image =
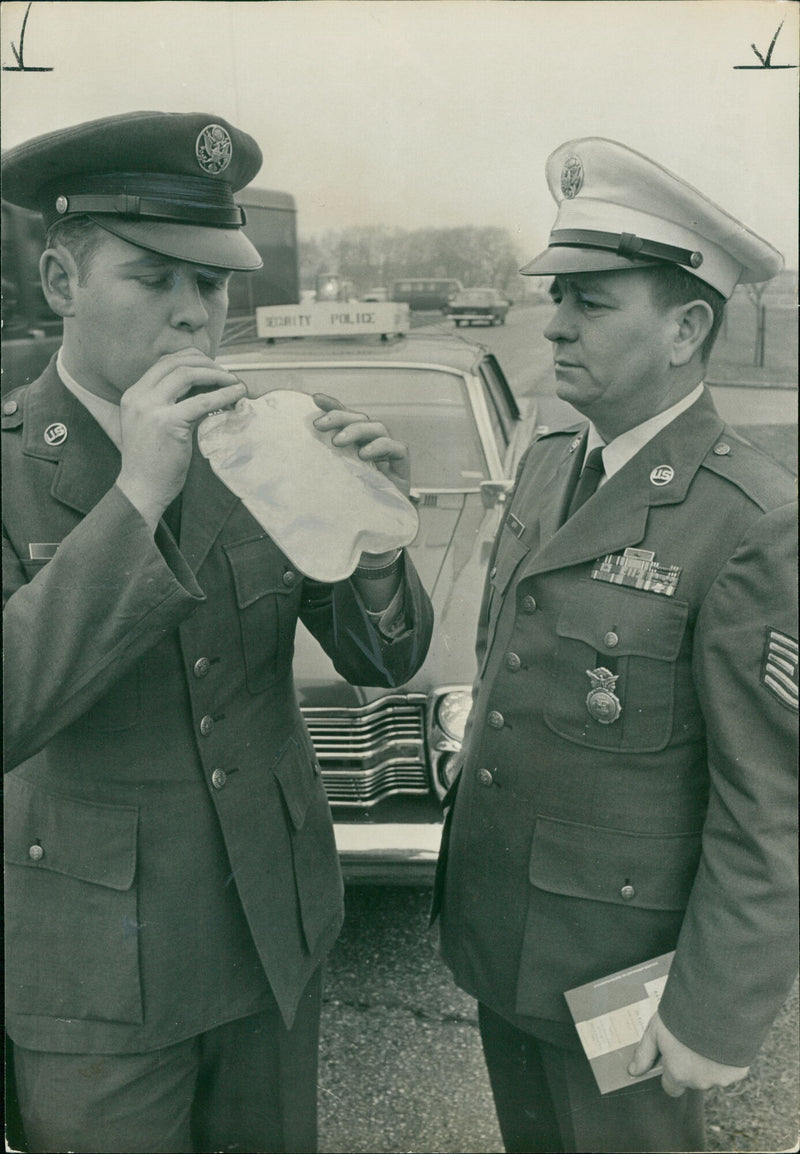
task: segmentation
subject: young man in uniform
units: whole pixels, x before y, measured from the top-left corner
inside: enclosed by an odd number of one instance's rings
[[[547,182],[560,208],[548,245],[522,272],[551,276],[555,313],[544,335],[553,343],[557,393],[587,417],[590,424],[539,436],[526,454],[491,558],[477,639],[478,677],[455,801],[448,818],[438,884],[443,951],[458,984],[478,999],[482,1040],[507,1151],[667,1151],[704,1149],[702,1090],[742,1079],[795,977],[797,652],[794,478],[723,424],[702,381],[708,353],[735,284],[768,280],[783,266],[778,252],[689,185],[647,158],[615,142],[592,138],[567,142],[547,160]],[[564,991],[675,950],[661,1003],[630,1063],[631,1086],[600,1096],[570,1017]],[[659,1060],[663,1076],[638,1080]]]
[[[256,177],[262,157],[253,138],[214,115],[141,112],[81,124],[22,144],[4,157],[4,197],[42,212],[49,231],[40,271],[45,298],[64,321],[63,347],[38,380],[9,394],[3,403],[5,648],[7,1020],[27,1147],[39,1151],[310,1151],[316,1149],[316,1082],[322,963],[341,927],[343,891],[327,798],[294,692],[291,668],[295,627],[301,618],[349,681],[378,685],[400,684],[419,667],[431,632],[431,606],[406,555],[364,555],[352,579],[328,586],[306,580],[212,471],[195,446],[194,431],[201,418],[241,397],[246,388],[214,361],[225,321],[229,273],[261,265],[232,194]],[[322,397],[318,428],[332,430],[336,444],[355,444],[407,493],[408,451],[381,426]]]

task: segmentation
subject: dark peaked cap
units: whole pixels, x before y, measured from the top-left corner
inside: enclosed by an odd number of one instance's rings
[[[72,215],[86,215],[107,231],[131,243],[174,258],[234,270],[256,269],[263,263],[254,247],[241,231],[245,216],[232,195],[251,181],[262,166],[262,154],[254,139],[218,116],[205,113],[171,113],[140,111],[95,120],[42,135],[9,150],[2,158],[3,197],[14,204],[41,212],[47,227]]]

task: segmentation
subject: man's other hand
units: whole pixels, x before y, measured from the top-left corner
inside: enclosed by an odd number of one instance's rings
[[[660,1056],[663,1065],[662,1086],[665,1092],[672,1097],[679,1097],[688,1089],[706,1090],[715,1087],[725,1087],[741,1080],[748,1074],[750,1068],[725,1065],[700,1055],[679,1041],[663,1023],[658,1013],[654,1013],[628,1067],[628,1073],[634,1077],[644,1074],[655,1064]]]
[[[356,444],[360,459],[374,462],[380,470],[407,497],[410,491],[410,462],[408,446],[404,443],[391,438],[386,428],[382,423],[370,420],[365,414],[350,411],[340,402],[326,394],[316,393],[312,399],[325,413],[314,421],[315,428],[322,432],[333,431],[332,445],[343,447]]]

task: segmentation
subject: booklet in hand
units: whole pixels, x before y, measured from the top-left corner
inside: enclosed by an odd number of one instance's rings
[[[604,1094],[661,1074],[664,1068],[658,1064],[636,1079],[628,1074],[627,1067],[651,1017],[658,1007],[674,955],[673,951],[567,991],[565,996],[584,1050],[590,1062],[600,1092]]]

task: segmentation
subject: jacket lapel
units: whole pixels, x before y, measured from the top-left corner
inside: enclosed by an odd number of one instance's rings
[[[542,492],[542,546],[524,565],[524,574],[529,575],[579,564],[640,543],[645,537],[650,507],[682,502],[700,465],[718,438],[724,426],[706,390],[698,402],[680,415],[655,437],[597,491],[592,498],[549,537],[544,536],[544,522],[551,526],[554,507],[563,512],[571,472],[562,468],[556,473],[562,486],[560,498],[548,484]],[[652,474],[662,466],[672,470],[672,478],[665,484],[657,484]]]
[[[180,538],[181,552],[193,571],[197,575],[213,543],[239,499],[215,476],[208,462],[199,451],[195,445],[183,492]]]
[[[120,470],[120,454],[116,447],[81,403],[63,385],[52,360],[37,384],[28,391],[25,416],[23,451],[26,455],[55,462],[57,466],[51,490],[54,499],[84,515],[90,511],[114,484]],[[45,435],[59,424],[64,429],[56,432],[56,444],[50,443]]]

